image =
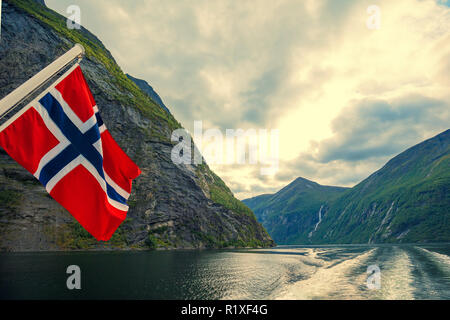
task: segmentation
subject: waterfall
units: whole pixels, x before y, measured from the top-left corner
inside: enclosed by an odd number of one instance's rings
[[[321,206],[318,213],[319,220],[318,221],[315,225],[314,228],[314,230],[309,233],[308,237],[311,238],[313,233],[317,230],[318,225],[321,223],[322,219],[322,213],[323,205],[321,205]]]

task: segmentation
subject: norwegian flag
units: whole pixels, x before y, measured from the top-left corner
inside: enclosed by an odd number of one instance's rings
[[[137,166],[116,143],[107,129],[100,116],[96,104],[80,68],[76,66],[42,94],[2,126],[0,133],[0,144],[9,155],[30,172],[43,184],[49,194],[72,214],[86,230],[98,240],[108,241],[125,218],[128,210],[127,201],[131,192],[132,182],[141,172]]]

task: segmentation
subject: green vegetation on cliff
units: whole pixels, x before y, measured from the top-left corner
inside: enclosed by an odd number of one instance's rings
[[[450,242],[450,129],[434,137],[408,149],[392,159],[382,168],[357,185],[331,204],[326,219],[317,231],[315,241],[323,243],[327,241],[353,243],[368,242],[372,243],[383,242]]]

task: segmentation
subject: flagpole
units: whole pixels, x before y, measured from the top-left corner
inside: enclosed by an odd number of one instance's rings
[[[58,58],[53,62],[13,91],[1,100],[0,101],[0,118],[6,113],[26,98],[29,94],[33,92],[62,69],[76,59],[81,60],[85,53],[85,49],[82,45],[77,43],[74,47]]]

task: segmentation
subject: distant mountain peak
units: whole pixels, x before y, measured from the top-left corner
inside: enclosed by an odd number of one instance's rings
[[[319,184],[315,182],[302,177],[299,177],[295,179],[294,182],[297,183],[310,183],[318,185],[316,184]]]
[[[162,108],[170,114],[170,112],[158,94],[148,82],[144,80],[136,78],[132,76],[127,73],[126,76],[131,80],[145,93],[156,103]]]
[[[312,181],[302,177],[297,177],[291,184],[291,185],[302,186],[309,187],[313,187],[322,186],[316,182]]]
[[[293,181],[289,184],[277,192],[278,193],[293,192],[306,192],[314,190],[316,191],[323,190],[333,189],[336,190],[344,190],[348,188],[335,186],[322,185],[316,182],[302,177],[298,177]]]

